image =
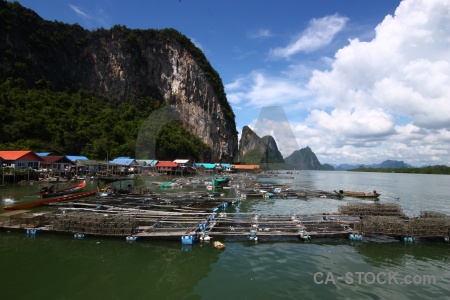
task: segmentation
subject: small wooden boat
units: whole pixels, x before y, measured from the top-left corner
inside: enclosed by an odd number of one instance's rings
[[[216,187],[221,187],[228,186],[230,179],[230,178],[226,176],[224,177],[218,178],[214,178],[213,181],[213,186]]]
[[[83,189],[86,185],[86,181],[82,181],[84,182],[77,184],[77,185],[62,189],[54,191],[52,187],[48,188],[46,187],[42,189],[38,196],[42,198],[47,198],[61,196],[70,194],[82,191]]]
[[[333,191],[341,197],[347,196],[349,197],[368,198],[377,198],[382,194],[377,193],[375,190],[372,192],[364,192],[348,191],[342,190],[336,191],[337,190]]]
[[[97,194],[97,191],[87,191],[89,192],[84,192],[76,194],[62,196],[62,197],[53,198],[45,200],[35,202],[20,204],[13,206],[6,206],[2,208],[5,210],[17,210],[26,209],[46,204],[56,202],[69,200],[76,199],[93,195]]]

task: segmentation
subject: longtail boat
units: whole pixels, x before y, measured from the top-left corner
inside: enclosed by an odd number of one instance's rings
[[[94,195],[98,192],[96,191],[87,191],[89,192],[84,192],[76,194],[66,195],[61,197],[53,198],[45,200],[35,202],[20,204],[13,206],[6,206],[2,208],[5,210],[15,210],[26,209],[46,204],[56,202],[70,200],[89,196]]]
[[[54,191],[53,192],[51,188],[46,188],[42,189],[38,196],[42,198],[47,198],[54,197],[71,194],[73,193],[80,192],[86,185],[86,181],[84,181],[74,186],[69,187],[62,189]]]
[[[335,191],[337,190],[333,191],[337,194],[342,197],[345,196],[351,197],[366,198],[377,198],[382,194],[377,193],[375,190],[372,192],[365,192],[347,191],[343,190]]]

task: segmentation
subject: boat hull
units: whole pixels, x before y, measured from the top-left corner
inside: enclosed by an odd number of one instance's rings
[[[42,192],[38,194],[39,197],[44,198],[53,198],[55,197],[67,195],[75,193],[80,192],[83,190],[86,185],[86,181],[83,181],[83,182],[74,186],[52,192],[46,191],[48,192]]]
[[[90,196],[97,194],[97,191],[87,191],[89,192],[77,193],[79,194],[66,195],[61,197],[53,198],[45,200],[34,202],[16,205],[14,206],[8,206],[2,208],[5,210],[17,210],[26,209],[46,204],[51,203],[69,200]]]
[[[354,197],[361,198],[377,198],[382,194],[377,193],[376,191],[370,192],[363,192],[349,191],[345,191],[342,190],[338,191],[333,191],[340,196]]]

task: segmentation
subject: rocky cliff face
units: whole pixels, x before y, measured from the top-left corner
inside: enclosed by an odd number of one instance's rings
[[[317,157],[314,153],[310,148],[311,147],[307,147],[299,150],[294,151],[291,155],[285,158],[285,161],[291,168],[307,170],[333,170],[334,168],[327,164],[322,165],[319,161]]]
[[[264,163],[275,164],[280,164],[285,163],[282,156],[278,149],[276,142],[272,136],[265,136],[261,138],[253,131],[247,126],[244,126],[242,133],[241,139],[239,145],[239,153],[238,160],[241,162],[251,164],[260,164]]]
[[[157,99],[171,105],[179,114],[183,125],[190,131],[212,147],[214,160],[230,161],[237,152],[238,141],[234,115],[225,95],[221,79],[198,48],[193,45],[189,39],[173,29],[157,30],[133,30],[118,26],[108,30],[87,31],[79,26],[45,21],[31,11],[22,7],[17,3],[8,3],[1,1],[0,6],[2,10],[0,41],[0,80],[19,76],[26,79],[28,87],[38,84],[52,85],[55,89],[77,89],[82,88],[94,91],[116,101],[131,99],[138,101],[150,101]],[[33,70],[24,72],[20,70]]]

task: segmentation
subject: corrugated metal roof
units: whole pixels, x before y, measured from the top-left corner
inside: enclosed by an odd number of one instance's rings
[[[90,160],[87,157],[83,156],[78,156],[66,155],[66,157],[70,160],[74,162],[77,160]]]
[[[71,161],[66,158],[66,160],[64,156],[45,156],[41,157],[45,164],[52,164],[57,162],[62,163],[71,163]]]
[[[33,160],[30,158],[35,158],[36,161],[41,161],[42,159],[33,152],[29,150],[26,150],[22,151],[0,151],[0,157],[4,160],[9,160],[13,161],[18,160],[25,157],[28,159],[26,160]]]
[[[117,158],[113,159],[115,160],[109,161],[109,163],[118,165],[127,166],[134,165],[138,165],[138,164],[134,159],[127,157],[121,157]]]
[[[144,163],[148,166],[155,166],[158,162],[158,160],[147,160],[143,159],[145,160],[135,160],[140,164]]]
[[[39,155],[37,156],[47,156],[51,154],[51,152],[40,152],[35,154]]]
[[[248,170],[252,170],[257,169],[261,166],[257,165],[235,165],[235,168],[237,169]]]
[[[174,162],[180,164],[184,164],[189,162],[191,160],[187,159],[177,159],[172,162]]]
[[[178,164],[174,162],[168,161],[159,161],[156,165],[156,167],[178,167]]]
[[[78,165],[89,166],[96,166],[101,164],[98,161],[94,160],[78,160]]]
[[[216,166],[216,164],[212,163],[198,163],[196,164],[197,168],[202,166],[203,167],[206,169],[214,169]]]

